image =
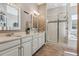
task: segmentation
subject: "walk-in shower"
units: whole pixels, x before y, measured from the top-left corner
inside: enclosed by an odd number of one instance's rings
[[[67,47],[67,48],[71,49],[75,49],[76,51],[77,47],[77,7],[76,9],[77,4],[73,4],[67,3],[68,4],[62,3],[48,3],[47,6],[47,19],[45,20],[49,21],[47,23],[47,42],[60,44]]]
[[[47,27],[47,31],[48,35],[47,40],[48,42],[57,43],[62,43],[60,44],[65,43],[67,42],[67,33],[68,27],[67,29],[67,24],[68,20],[67,22],[67,17],[66,4],[60,3],[58,4],[53,3],[49,4],[47,6],[47,21],[48,19],[47,25],[48,23]],[[52,5],[52,8],[51,6]],[[53,6],[54,6],[54,7],[53,8]],[[49,7],[50,7],[50,8],[49,9]]]

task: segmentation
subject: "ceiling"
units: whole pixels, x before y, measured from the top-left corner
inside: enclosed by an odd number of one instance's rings
[[[47,3],[47,9],[56,8],[57,7],[66,6],[66,3]]]

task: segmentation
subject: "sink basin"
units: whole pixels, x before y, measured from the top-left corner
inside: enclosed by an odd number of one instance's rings
[[[14,33],[10,33],[5,35],[8,37],[21,37],[21,35],[15,35]]]
[[[15,35],[15,37],[21,37],[21,35]]]

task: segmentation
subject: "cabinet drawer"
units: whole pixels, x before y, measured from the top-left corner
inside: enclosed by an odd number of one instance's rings
[[[40,36],[38,35],[33,35],[33,38],[38,38]]]
[[[42,46],[45,42],[46,41],[42,38],[39,38],[39,42]]]
[[[22,45],[24,49],[23,50],[23,54],[21,55],[26,56],[31,56],[32,54],[32,41],[28,41],[30,42],[23,43]]]
[[[15,46],[19,44],[20,44],[20,40],[16,40],[14,41],[8,42],[1,44],[0,45],[0,52],[7,49]]]
[[[19,55],[18,52],[19,54],[18,50],[19,52],[18,47],[20,46],[16,46],[16,47],[11,48],[4,51],[0,52],[0,56],[18,56]]]
[[[39,40],[37,39],[33,39],[32,50],[33,48],[32,54],[33,54],[39,49],[38,44],[39,44]]]
[[[22,42],[26,42],[32,40],[32,36],[28,36],[30,37],[26,37],[22,38]]]

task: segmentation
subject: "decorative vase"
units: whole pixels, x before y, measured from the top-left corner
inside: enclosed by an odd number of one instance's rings
[[[30,28],[28,28],[25,30],[27,35],[28,34],[30,33]]]

